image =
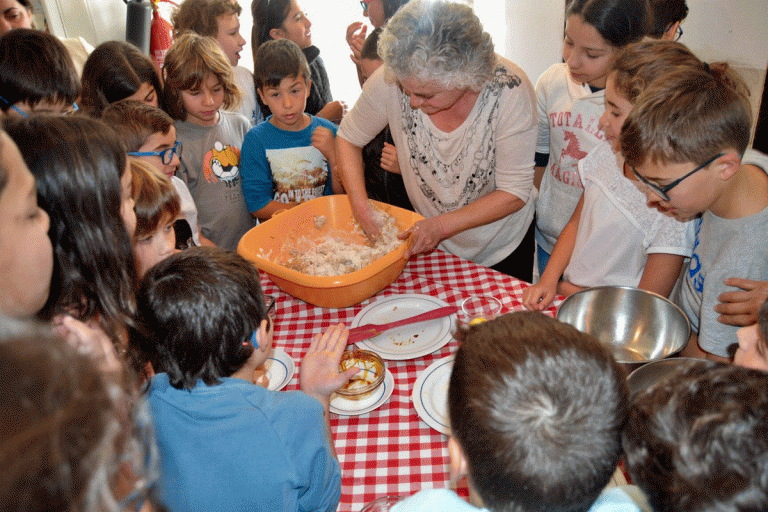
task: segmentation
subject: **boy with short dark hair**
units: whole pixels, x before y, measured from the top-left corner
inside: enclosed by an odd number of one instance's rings
[[[621,149],[627,164],[638,178],[651,206],[682,221],[701,216],[696,232],[694,251],[682,284],[679,302],[691,322],[694,333],[683,351],[684,355],[724,360],[728,357],[727,348],[735,338],[737,327],[720,323],[715,309],[720,293],[736,289],[724,285],[725,278],[737,277],[758,281],[768,281],[768,247],[762,234],[768,231],[768,157],[755,151],[746,151],[750,136],[751,112],[746,90],[739,78],[725,67],[702,63],[697,66],[683,66],[654,80],[639,98],[623,126],[621,137]]]
[[[349,333],[341,323],[315,336],[302,362],[300,380],[302,392],[274,392],[253,383],[254,371],[266,361],[272,344],[273,327],[266,310],[257,268],[235,253],[216,248],[194,247],[165,259],[147,271],[137,294],[137,323],[141,328],[133,337],[156,371],[147,390],[163,463],[159,494],[169,510],[286,511],[335,511],[340,495],[340,470],[330,435],[329,414],[330,396],[356,372],[356,368],[339,374],[339,363]]]
[[[633,481],[644,491],[653,510],[657,512],[763,511],[768,510],[768,395],[768,379],[764,372],[708,361],[702,361],[682,372],[634,396],[623,440],[627,466]]]
[[[278,211],[287,209],[317,197],[343,192],[343,188],[335,170],[337,162],[335,144],[336,125],[324,119],[306,114],[304,110],[311,85],[310,72],[306,59],[299,46],[287,39],[270,40],[261,45],[256,52],[254,79],[259,96],[273,114],[266,121],[251,129],[246,136],[242,148],[241,168],[243,192],[250,214],[261,220],[267,220]]]
[[[182,214],[189,226],[193,243],[197,245],[215,245],[201,234],[197,219],[197,208],[186,184],[175,175],[180,164],[181,144],[176,138],[176,131],[173,119],[161,109],[139,101],[124,99],[108,105],[102,113],[102,120],[112,126],[125,143],[129,156],[149,163],[169,179],[179,195]],[[186,238],[176,242],[187,242]]]
[[[640,510],[629,495],[619,488],[603,492],[617,466],[621,450],[621,432],[626,421],[628,401],[624,371],[605,347],[592,337],[540,313],[518,311],[459,332],[460,346],[455,359],[448,389],[448,405],[451,428],[448,444],[452,478],[467,476],[472,507],[448,489],[424,490],[394,506],[392,511],[477,511],[479,506],[494,512],[509,511],[527,512],[551,510],[567,511]]]
[[[80,81],[70,55],[66,48],[56,37],[41,31],[23,28],[18,28],[7,32],[0,37],[0,118],[7,116],[25,117],[34,113],[65,114],[77,110],[75,102],[81,91]]]

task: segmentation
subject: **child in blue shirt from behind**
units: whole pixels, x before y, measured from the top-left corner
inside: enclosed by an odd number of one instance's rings
[[[301,365],[301,392],[274,392],[253,383],[257,369],[266,361],[272,342],[272,321],[268,318],[257,270],[239,255],[218,248],[194,247],[163,260],[147,272],[137,293],[137,333],[133,337],[152,363],[155,373],[147,390],[162,461],[160,498],[170,511],[207,510],[245,511],[264,510],[297,511],[335,511],[340,497],[340,469],[329,433],[329,397],[357,371],[338,372],[339,363],[349,332],[340,324],[315,337]]]
[[[618,464],[621,453],[621,435],[628,413],[628,393],[625,374],[608,349],[596,339],[554,319],[537,312],[516,312],[458,331],[460,345],[454,360],[447,393],[448,412],[451,428],[448,444],[451,480],[467,477],[470,493],[470,504],[449,489],[425,489],[388,508],[393,512],[509,512],[571,511],[592,512],[640,512],[634,498],[640,492],[633,486],[606,488]]]
[[[337,127],[329,121],[306,114],[304,110],[312,83],[306,59],[298,45],[287,39],[267,41],[259,47],[255,55],[254,78],[258,94],[264,104],[268,106],[272,114],[266,121],[251,129],[246,136],[242,148],[242,186],[249,213],[260,220],[268,220],[273,214],[314,198],[343,192],[341,182],[332,171],[336,165],[335,135]]]

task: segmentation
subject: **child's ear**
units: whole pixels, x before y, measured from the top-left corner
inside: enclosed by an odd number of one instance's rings
[[[262,352],[268,352],[272,344],[272,340],[273,330],[270,324],[268,328],[269,321],[265,319],[263,319],[260,324],[258,330],[256,334],[256,338],[258,343],[258,350]]]
[[[459,443],[455,437],[452,434],[448,439],[448,445],[450,464],[450,478],[451,482],[459,482],[457,481],[468,474],[468,465],[466,457]]]
[[[258,94],[260,99],[261,99],[262,103],[266,104],[265,96],[263,92],[263,88],[258,88],[257,91]]]
[[[306,86],[307,91],[307,95],[309,95],[310,91],[311,91],[312,83],[311,79],[307,78],[306,81],[306,83],[307,87]]]
[[[286,36],[282,28],[274,28],[269,31],[269,34],[271,38],[276,40],[278,39],[282,39],[286,38]]]
[[[713,164],[718,177],[722,180],[726,181],[733,177],[741,168],[742,164],[739,154],[734,150],[727,150],[724,155],[716,160]]]

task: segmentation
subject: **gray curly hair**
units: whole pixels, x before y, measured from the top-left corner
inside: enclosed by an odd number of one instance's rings
[[[485,30],[470,6],[455,1],[437,0],[410,0],[388,22],[379,39],[378,52],[387,67],[388,79],[413,78],[425,83],[438,83],[450,89],[468,88],[478,92],[485,82],[491,78],[496,58],[491,37]]]

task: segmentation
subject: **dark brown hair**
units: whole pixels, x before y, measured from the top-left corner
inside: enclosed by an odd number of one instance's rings
[[[572,15],[579,15],[588,24],[594,27],[601,36],[605,40],[614,47],[620,48],[632,42],[640,40],[647,32],[649,19],[648,5],[646,0],[572,0],[567,8],[566,19]]]
[[[307,60],[298,45],[289,39],[269,40],[260,46],[255,55],[254,68],[254,82],[257,89],[265,87],[278,87],[283,79],[288,77],[292,78],[302,76],[305,82],[311,77]]]
[[[14,103],[27,102],[31,107],[42,101],[73,103],[81,93],[80,81],[68,50],[55,36],[38,30],[19,28],[7,32],[0,37],[0,95],[6,101],[0,101],[0,110],[6,112]]]
[[[135,311],[134,293],[136,277],[130,239],[120,213],[122,190],[120,180],[126,168],[126,150],[112,129],[101,121],[84,116],[56,116],[40,115],[5,123],[7,132],[14,141],[36,180],[39,206],[51,216],[49,233],[54,251],[54,271],[49,299],[40,314],[41,319],[48,320],[59,314],[69,314],[83,321],[96,321],[107,335],[112,338],[120,353],[125,347],[125,339],[121,338]]]
[[[648,35],[654,38],[661,38],[664,34],[674,23],[683,21],[686,17],[688,13],[688,8],[686,4],[686,0],[649,0],[649,4],[651,13],[651,21]]]
[[[143,83],[148,83],[153,87],[158,98],[159,107],[163,107],[161,82],[152,61],[136,47],[129,43],[121,41],[108,41],[99,45],[89,56],[84,65],[82,75],[83,92],[81,102],[93,116],[98,117],[107,105],[126,98],[137,92]]]
[[[751,109],[748,98],[748,90],[738,75],[726,66],[697,64],[692,66],[681,66],[658,77],[641,94],[623,125],[620,140],[622,153],[628,165],[638,167],[647,161],[664,164],[689,162],[699,164],[721,151],[729,148],[743,154],[749,142],[751,125]]]
[[[621,450],[621,432],[626,421],[628,400],[624,371],[615,361],[610,352],[592,337],[540,313],[518,311],[460,331],[457,336],[460,342],[449,384],[449,412],[452,432],[466,455],[469,467],[469,478],[487,508],[492,511],[537,511],[542,510],[587,511],[613,475]]]
[[[380,27],[372,31],[365,39],[360,55],[361,59],[376,60],[382,60],[378,52],[378,46],[379,36],[382,30]]]
[[[711,361],[700,361],[693,366],[635,395],[623,439],[627,465],[633,481],[643,490],[655,512],[768,511],[768,375],[763,372]]]
[[[80,354],[63,340],[50,334],[50,329],[26,327],[15,334],[3,333],[0,345],[0,368],[4,383],[0,390],[3,424],[0,434],[0,497],[5,511],[119,511],[118,501],[123,497],[118,492],[116,481],[124,475],[126,461],[130,459],[134,478],[138,481],[149,476],[143,465],[148,461],[148,439],[142,439],[133,424],[129,401],[130,393],[117,375],[104,374],[89,356]],[[5,320],[0,318],[0,326],[5,327]]]
[[[217,18],[223,15],[235,14],[240,15],[242,8],[236,0],[184,0],[176,9],[171,18],[174,29],[174,36],[177,37],[188,30],[204,36],[217,37],[218,33],[218,25]]]
[[[192,247],[169,257],[152,267],[144,277],[137,295],[139,332],[131,338],[137,342],[141,351],[146,354],[157,372],[166,372],[172,386],[179,389],[193,389],[200,379],[208,385],[218,384],[222,378],[230,376],[246,363],[255,348],[250,342],[252,334],[267,317],[258,269],[249,262],[233,252],[211,247]]]
[[[167,134],[174,123],[170,116],[161,109],[136,100],[121,100],[107,106],[102,114],[102,120],[113,128],[125,144],[127,152],[134,152],[139,151],[149,137],[156,133]]]

